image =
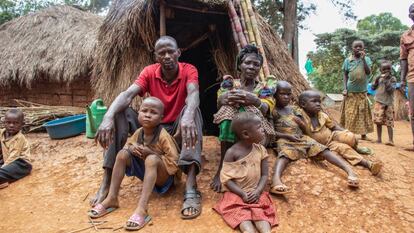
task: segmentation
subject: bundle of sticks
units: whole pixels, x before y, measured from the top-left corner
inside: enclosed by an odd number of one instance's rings
[[[228,0],[228,12],[232,27],[233,37],[236,43],[239,50],[244,47],[248,44],[255,44],[258,48],[263,57],[263,64],[262,69],[260,73],[261,80],[270,75],[270,73],[267,61],[259,32],[258,25],[255,13],[252,6],[251,0]]]
[[[80,114],[86,113],[84,108],[69,106],[51,106],[39,104],[22,100],[15,99],[16,107],[0,107],[0,128],[4,127],[3,123],[3,119],[5,114],[9,109],[16,108],[22,110],[25,116],[25,124],[22,130],[26,132],[38,131],[42,129],[42,125],[46,122],[58,118]]]

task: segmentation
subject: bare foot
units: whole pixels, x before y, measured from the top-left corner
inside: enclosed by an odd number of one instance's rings
[[[216,174],[213,179],[211,183],[210,184],[210,188],[214,190],[216,192],[221,192],[221,186],[220,175],[218,174]]]
[[[375,142],[381,144],[382,142],[383,141],[379,139]]]
[[[389,142],[385,143],[385,145],[392,146],[394,146],[395,145],[393,141],[387,141]]]
[[[107,197],[109,198],[105,198],[105,200],[101,202],[100,203],[106,208],[113,207],[118,208],[119,206],[119,202],[118,198],[111,198]]]
[[[96,193],[95,197],[90,200],[90,204],[93,208],[96,204],[103,202],[107,196],[109,191],[109,185],[101,184],[101,186],[97,193]]]
[[[376,161],[370,161],[369,164],[369,169],[372,175],[378,175],[380,172],[383,166],[382,162]]]
[[[361,140],[369,141],[373,141],[365,135],[361,135]]]

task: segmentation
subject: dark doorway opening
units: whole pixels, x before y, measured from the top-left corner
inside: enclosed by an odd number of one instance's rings
[[[213,135],[218,136],[218,126],[213,123],[213,114],[217,112],[217,92],[219,88],[219,83],[220,82],[216,81],[218,74],[216,66],[211,55],[211,49],[209,41],[207,39],[198,46],[192,49],[183,52],[180,60],[191,64],[197,67],[199,74],[200,102],[200,109],[202,113],[203,119],[203,127],[205,135]]]

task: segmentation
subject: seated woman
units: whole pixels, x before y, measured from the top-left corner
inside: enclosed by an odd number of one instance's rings
[[[260,118],[265,132],[266,137],[261,144],[265,145],[272,141],[275,134],[272,124],[268,119],[275,105],[273,94],[275,89],[276,81],[274,76],[267,77],[265,82],[259,82],[259,73],[263,63],[263,58],[256,47],[252,45],[248,45],[240,51],[237,57],[236,63],[238,74],[238,78],[234,78],[228,75],[224,76],[222,84],[218,92],[218,106],[219,110],[214,116],[214,123],[219,124],[220,132],[219,139],[221,143],[221,157],[217,172],[210,186],[214,191],[219,192],[221,191],[220,173],[222,166],[225,153],[236,141],[236,137],[230,126],[233,118],[238,112],[252,112]]]

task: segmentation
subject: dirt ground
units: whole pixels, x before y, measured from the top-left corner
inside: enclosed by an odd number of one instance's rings
[[[277,208],[280,224],[274,231],[279,232],[355,232],[359,233],[374,232],[414,232],[414,153],[405,151],[411,144],[411,134],[409,122],[396,122],[395,135],[396,146],[392,147],[365,141],[361,144],[375,149],[375,158],[383,161],[385,165],[383,172],[377,177],[370,176],[369,171],[359,168],[355,168],[360,178],[361,187],[357,190],[351,190],[346,186],[346,174],[325,162],[320,163],[304,160],[291,164],[285,172],[284,180],[294,191],[285,197],[273,197]],[[87,212],[89,208],[88,201],[97,189],[102,175],[102,150],[83,135],[64,140],[50,140],[47,134],[29,134],[28,138],[32,145],[32,153],[34,169],[30,176],[12,184],[7,188],[0,191],[0,231],[9,233],[26,232],[36,233],[53,232],[65,233],[91,226],[88,222]],[[221,195],[209,190],[209,184],[217,165],[219,157],[219,144],[215,137],[205,137],[203,156],[205,160],[203,169],[197,180],[203,196],[203,211],[200,217],[191,221],[180,219],[179,214],[184,186],[184,177],[179,185],[164,196],[154,194],[150,202],[149,212],[154,220],[141,232],[233,232],[211,208]],[[113,229],[97,230],[100,232],[112,232],[123,225],[134,209],[141,190],[141,182],[135,178],[125,178],[120,193],[120,209],[102,218],[108,222],[100,226]],[[97,232],[92,228],[81,232]],[[375,135],[371,133],[370,138],[374,139]],[[123,232],[122,228],[116,232]]]

